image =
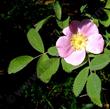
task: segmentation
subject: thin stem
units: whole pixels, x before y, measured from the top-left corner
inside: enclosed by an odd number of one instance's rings
[[[50,101],[45,97],[45,99],[50,107],[51,109],[55,109],[54,108]]]
[[[106,47],[110,46],[110,40],[106,45]]]
[[[46,52],[44,53],[43,53],[39,55],[34,57],[34,59],[35,59],[45,54],[47,54],[47,52]]]
[[[90,66],[90,62],[91,63],[89,55],[87,55],[88,61],[89,66]],[[90,73],[94,73],[91,71],[90,69]],[[94,72],[95,74],[95,71]]]
[[[90,61],[89,55],[87,55],[89,66],[91,62]]]
[[[88,96],[87,94],[82,94],[84,95],[79,96],[80,98]]]
[[[56,84],[54,87],[53,85],[53,87],[50,91],[48,95],[49,97],[50,95],[57,86]]]

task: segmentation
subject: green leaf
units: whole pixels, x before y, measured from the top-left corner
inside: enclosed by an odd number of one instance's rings
[[[100,70],[107,66],[108,65],[110,61],[110,57],[108,55],[104,54],[99,54],[101,55],[97,55],[94,59],[93,58],[90,64],[90,70],[95,71],[96,70]]]
[[[49,16],[44,19],[38,22],[34,25],[37,32],[43,27],[43,25],[53,16]]]
[[[107,31],[106,30],[104,35],[103,35],[105,38],[105,42],[106,48],[110,46],[110,33]]]
[[[52,46],[54,47],[50,47],[47,52],[49,53],[47,54],[54,56],[58,56],[58,52],[56,46]]]
[[[97,26],[98,27],[99,26],[99,22],[98,19],[94,18],[93,17],[93,21]]]
[[[69,17],[63,21],[57,20],[56,20],[59,27],[62,29],[68,26],[69,25],[70,17]]]
[[[106,18],[103,20],[99,20],[101,24],[105,26],[106,27],[110,26],[110,10],[104,9],[104,11],[106,15],[105,14]]]
[[[45,83],[48,83],[52,76],[53,75],[56,73],[59,67],[59,58],[52,58],[48,59],[47,56],[41,56],[39,60],[38,59],[37,68],[37,77]]]
[[[42,53],[44,53],[44,46],[41,38],[39,33],[33,28],[31,28],[27,34],[27,37],[29,42],[34,49]]]
[[[105,8],[110,9],[110,0],[107,0],[105,7]]]
[[[57,18],[57,19],[61,20],[62,12],[61,7],[58,1],[56,1],[53,6],[55,13],[55,14]]]
[[[83,13],[87,6],[87,4],[83,5],[82,5],[80,9],[80,12]]]
[[[100,99],[101,87],[101,81],[99,77],[94,73],[90,73],[92,74],[88,77],[87,84],[87,88],[86,86],[87,90],[87,93],[89,97],[90,97],[92,102],[101,107],[102,107],[102,104]]]
[[[42,64],[44,62],[48,60],[49,60],[49,58],[47,54],[43,54],[39,59],[37,64]],[[39,66],[40,65],[38,65],[38,66]]]
[[[62,109],[68,109],[62,105],[61,108]]]
[[[9,74],[14,73],[15,73],[21,70],[29,64],[33,59],[33,57],[26,55],[22,56],[19,56],[15,58],[12,60],[11,61],[8,68],[8,72]]]
[[[82,91],[84,87],[87,80],[88,75],[89,71],[89,68],[87,67],[85,68],[79,72],[79,73],[75,79],[73,86],[73,91],[75,95],[75,96],[79,96],[79,95]]]
[[[93,103],[91,103],[89,104],[82,105],[84,106],[80,109],[93,109],[94,105]]]
[[[107,42],[110,38],[110,33],[106,31],[105,34],[106,35],[102,35],[106,38]]]
[[[65,72],[71,73],[74,68],[74,66],[70,64],[67,63],[67,61],[66,63],[64,59],[61,59],[61,61],[62,67]]]
[[[77,66],[74,66],[68,63],[63,59],[61,59],[61,62],[63,70],[68,73],[71,73],[72,71],[81,67],[87,63],[87,60],[86,60],[81,64]]]
[[[106,48],[104,50],[104,54],[109,56],[107,57],[110,57],[110,50]]]

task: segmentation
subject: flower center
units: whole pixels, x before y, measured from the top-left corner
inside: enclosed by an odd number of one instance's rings
[[[87,40],[87,38],[83,35],[79,33],[75,34],[73,34],[71,40],[70,41],[71,45],[75,50],[79,50],[85,48]]]

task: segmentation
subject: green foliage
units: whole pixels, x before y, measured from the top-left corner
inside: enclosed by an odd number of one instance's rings
[[[104,35],[105,39],[106,47],[109,47],[110,45],[110,34],[107,30]]]
[[[41,91],[44,93],[40,94],[42,95],[42,99],[40,103],[43,104],[42,101],[47,102],[47,104],[51,107],[49,108],[54,108],[51,102],[48,98],[51,94],[52,92],[55,97],[60,93],[65,95],[64,98],[67,99],[70,97],[73,98],[71,95],[79,96],[84,88],[85,84],[86,84],[87,93],[91,100],[94,104],[89,104],[83,105],[83,109],[88,109],[92,108],[95,103],[96,105],[101,107],[102,105],[100,98],[101,86],[101,81],[97,74],[91,72],[99,72],[96,70],[102,70],[102,68],[105,73],[106,71],[106,66],[109,65],[110,61],[110,34],[108,31],[110,24],[110,10],[109,3],[110,5],[110,0],[106,0],[105,8],[102,4],[101,6],[102,1],[105,3],[105,0],[97,0],[96,2],[98,6],[97,5],[94,9],[95,4],[92,4],[92,2],[85,2],[84,0],[80,6],[78,1],[78,5],[74,4],[70,4],[67,8],[66,10],[65,5],[65,0],[63,1],[56,0],[54,4],[49,7],[48,2],[47,4],[45,0],[30,1],[29,3],[24,0],[20,1],[25,5],[21,6],[23,7],[21,11],[23,10],[22,14],[17,12],[20,16],[23,15],[26,20],[26,22],[29,21],[38,21],[40,22],[35,23],[34,28],[30,28],[30,29],[27,34],[27,37],[28,41],[33,48],[37,51],[41,53],[40,55],[33,57],[26,55],[15,58],[11,61],[8,68],[8,72],[9,74],[18,72],[28,65],[33,59],[39,58],[37,63],[36,70],[36,74],[39,79],[43,82],[45,83],[49,83],[52,77],[58,70],[60,63],[59,55],[57,50],[55,46],[53,46],[49,48],[45,52],[44,42],[43,44],[42,38],[38,32],[42,32],[46,33],[48,29],[49,31],[53,36],[57,36],[55,35],[61,36],[61,29],[63,29],[68,26],[70,21],[74,19],[74,20],[88,18],[92,20],[99,27],[101,31],[102,36],[104,36],[105,46],[104,51],[102,54],[98,55],[87,53],[88,55],[88,59],[87,61],[87,57],[84,62],[77,66],[75,66],[68,64],[62,57],[61,62],[62,68],[62,72],[64,71],[68,73],[75,71],[82,69],[76,77],[77,78],[74,78],[73,74],[65,74],[72,76],[67,78],[74,80],[74,84],[72,80],[72,82],[68,82],[62,85],[57,84],[55,87],[55,85],[54,81],[52,85],[53,87],[49,87],[49,93],[46,99],[44,92],[43,92],[40,88],[40,91],[35,91],[41,93]],[[3,13],[0,15],[2,20],[10,19],[12,15],[13,17],[14,15],[14,11],[16,14],[16,8],[19,11],[17,4],[13,9],[9,8],[11,9],[6,13]],[[76,105],[77,103],[76,102],[72,102],[69,108],[68,108],[64,105],[61,104],[60,108],[62,109],[77,109]],[[50,22],[47,21],[51,18],[52,23],[50,24],[45,25],[47,28],[43,30],[42,28],[45,23],[50,23]],[[14,24],[14,29],[21,29],[21,23],[19,27],[17,27],[18,26]],[[30,27],[31,24],[31,27],[33,23],[26,25],[26,29]],[[46,7],[50,8],[49,15],[47,12]],[[60,7],[60,2],[65,9],[64,10],[63,12],[61,5]],[[56,43],[56,37],[53,37],[52,42],[55,40]],[[26,10],[29,9],[28,12],[23,13],[25,9]],[[77,6],[71,9],[71,5]],[[67,95],[71,93],[69,92],[74,92],[68,97]],[[42,13],[42,10],[45,11],[45,14]],[[34,13],[30,10],[34,9]],[[65,13],[65,16],[62,15],[62,13]],[[101,17],[103,13],[104,15],[105,16]],[[33,14],[31,15],[31,17],[29,13]],[[71,90],[72,85],[73,89]],[[73,3],[77,3],[77,1]],[[16,18],[16,16],[12,19]],[[39,21],[39,19],[43,19],[41,20]],[[48,43],[47,41],[45,45]],[[44,89],[45,93],[48,93],[45,91]],[[48,108],[44,106],[46,109]],[[50,2],[54,2],[54,0],[53,1]],[[42,29],[42,31],[39,30]],[[32,6],[29,5],[31,4]],[[35,15],[34,17],[32,16]],[[49,39],[45,40],[46,41]],[[66,87],[65,89],[63,88]]]
[[[42,53],[44,53],[44,45],[41,38],[40,34],[33,28],[32,28],[28,31],[27,36],[28,40],[32,47],[36,50]]]
[[[107,0],[106,3],[105,8],[110,9],[110,0]]]
[[[19,56],[15,58],[12,60],[11,61],[8,68],[8,74],[16,73],[17,72],[21,70],[29,64],[33,59],[33,57],[26,55],[22,56]]]
[[[104,50],[104,54],[108,56],[109,58],[110,56],[110,50],[106,48]]]
[[[102,104],[100,99],[101,85],[101,81],[99,77],[94,73],[91,73],[89,77],[88,76],[87,85],[87,93],[89,97],[90,97],[92,102],[101,107],[102,107]]]
[[[59,27],[62,29],[68,26],[69,25],[70,17],[69,17],[63,21],[57,20],[56,20]]]
[[[106,31],[106,32],[104,36],[108,42],[109,38],[110,40],[110,33]]]
[[[58,1],[56,1],[53,6],[55,13],[56,16],[58,20],[61,20],[62,12],[61,6],[60,5]]]
[[[94,104],[90,103],[92,104],[88,104],[84,105],[81,109],[93,109]]]
[[[74,65],[69,64],[63,59],[62,58],[61,62],[63,70],[68,73],[71,73],[72,71],[81,67],[87,63],[87,60],[86,60],[81,64],[77,66],[72,66]]]
[[[61,61],[62,67],[65,72],[70,73],[73,71],[74,67],[73,65],[67,63],[67,61],[66,63],[64,59],[61,59]]]
[[[89,73],[89,69],[90,68],[86,67],[82,70],[81,70],[75,79],[73,86],[73,91],[75,95],[75,96],[79,96],[79,95],[83,89],[87,80],[87,78]]]
[[[53,16],[49,16],[44,19],[38,22],[34,25],[37,32],[43,27],[43,25]]]
[[[96,70],[100,70],[107,66],[108,65],[110,61],[110,57],[106,54],[102,54],[95,56],[95,58],[93,58],[90,64],[90,70],[95,71]]]
[[[56,46],[52,46],[54,47],[50,47],[47,52],[48,52],[49,55],[54,56],[58,56],[58,52]]]
[[[80,9],[80,12],[83,13],[87,6],[87,4],[83,5],[82,5]]]
[[[43,82],[48,83],[52,76],[53,75],[56,73],[59,67],[59,58],[47,58],[49,57],[45,54],[43,55],[42,55],[38,61],[37,66],[36,73],[37,71],[37,77],[43,81]]]
[[[99,22],[98,19],[94,18],[93,17],[93,21],[97,26],[98,27],[99,26]]]
[[[101,24],[105,26],[106,27],[110,26],[110,10],[104,9],[104,11],[107,17],[106,18],[105,17],[103,21],[102,19],[100,20],[99,20]]]

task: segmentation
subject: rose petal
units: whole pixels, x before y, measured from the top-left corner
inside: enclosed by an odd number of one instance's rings
[[[73,21],[72,21],[70,25],[67,27],[63,29],[63,31],[64,35],[71,36],[72,36],[72,34],[76,33],[78,28],[78,26],[80,22],[76,20],[75,20]]]
[[[88,37],[88,41],[86,47],[86,51],[96,54],[98,54],[102,52],[103,52],[104,46],[104,40],[101,34],[95,34],[97,35],[92,35]]]
[[[79,26],[79,32],[83,34],[88,37],[89,35],[98,34],[99,32],[97,27],[96,24],[94,24],[91,20],[87,19],[86,19],[82,21]]]
[[[84,61],[86,54],[85,50],[83,49],[84,50],[76,51],[75,51],[67,57],[63,59],[66,61],[66,62],[75,66],[80,64]]]
[[[70,44],[70,37],[64,36],[63,36],[59,38],[56,43],[56,46],[58,50],[59,56],[63,57],[67,57],[69,55],[73,52],[73,49]]]

